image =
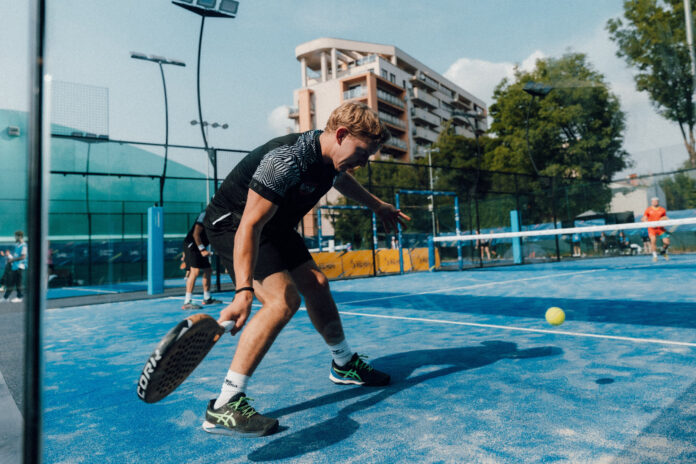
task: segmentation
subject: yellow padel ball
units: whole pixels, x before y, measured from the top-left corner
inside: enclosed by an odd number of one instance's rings
[[[554,326],[561,325],[565,320],[565,313],[561,308],[557,307],[550,307],[546,312],[545,317],[548,323]]]

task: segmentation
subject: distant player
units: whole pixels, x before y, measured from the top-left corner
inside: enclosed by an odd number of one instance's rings
[[[648,228],[648,233],[654,262],[656,262],[658,258],[658,254],[656,242],[659,235],[662,240],[662,247],[658,252],[668,260],[669,258],[667,251],[670,244],[669,233],[664,228],[660,227],[652,228]],[[665,208],[659,205],[659,198],[653,197],[651,200],[651,205],[645,211],[642,221],[645,222],[656,221],[664,219],[668,219]]]
[[[208,257],[210,253],[206,248],[209,244],[203,224],[206,212],[202,212],[194,223],[183,242],[185,266],[188,270],[186,284],[186,292],[185,301],[182,309],[186,310],[199,309],[202,307],[192,302],[192,297],[198,275],[202,270],[203,298],[202,305],[209,305],[223,303],[219,300],[213,299],[210,292],[211,277],[212,271]]]

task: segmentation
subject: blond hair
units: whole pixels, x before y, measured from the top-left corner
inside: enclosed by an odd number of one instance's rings
[[[390,139],[391,135],[386,127],[379,119],[378,115],[365,104],[353,102],[347,102],[334,109],[329,118],[325,130],[328,132],[334,132],[341,126],[347,128],[351,135],[365,139],[380,146]]]

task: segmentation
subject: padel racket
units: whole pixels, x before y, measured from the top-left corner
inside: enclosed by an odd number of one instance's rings
[[[157,346],[147,361],[138,380],[137,393],[140,398],[147,403],[154,403],[159,401],[176,389],[193,371],[200,363],[223,334],[234,326],[234,321],[226,321],[220,324],[212,317],[204,313],[200,313],[189,316],[178,324],[167,333]]]

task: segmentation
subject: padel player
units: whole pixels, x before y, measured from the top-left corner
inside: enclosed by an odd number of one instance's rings
[[[365,362],[366,357],[351,350],[345,337],[340,317],[330,291],[328,280],[313,260],[302,238],[295,230],[296,225],[333,186],[344,195],[369,207],[384,223],[387,230],[396,230],[397,223],[410,219],[390,204],[383,202],[363,188],[348,171],[364,164],[391,136],[376,114],[365,105],[348,102],[335,109],[330,116],[325,131],[315,130],[276,138],[249,153],[229,174],[207,208],[204,223],[209,240],[233,278],[236,289],[235,300],[220,313],[219,321],[234,320],[233,334],[241,330],[249,317],[254,294],[263,305],[241,333],[233,359],[218,398],[209,402],[203,427],[208,433],[264,435],[277,430],[278,420],[258,414],[251,406],[245,393],[248,380],[279,333],[299,308],[303,295],[310,320],[328,346],[333,358],[328,377],[338,385],[386,386],[391,378]]]
[[[661,237],[662,243],[662,247],[659,252],[667,261],[669,258],[667,251],[670,244],[669,234],[664,227],[649,227],[648,231],[654,263],[658,259],[657,242],[657,236]],[[665,208],[659,205],[659,198],[653,197],[651,200],[651,204],[645,211],[642,221],[657,221],[663,219],[668,219]]]
[[[202,212],[197,218],[195,222],[189,231],[183,242],[184,256],[184,261],[185,265],[188,270],[186,284],[186,292],[184,304],[181,309],[188,310],[199,309],[202,307],[192,302],[192,297],[198,275],[202,272],[203,299],[202,304],[209,305],[222,303],[222,301],[212,298],[210,291],[212,270],[209,260],[210,253],[207,249],[209,242],[203,224],[203,220],[206,212]]]

